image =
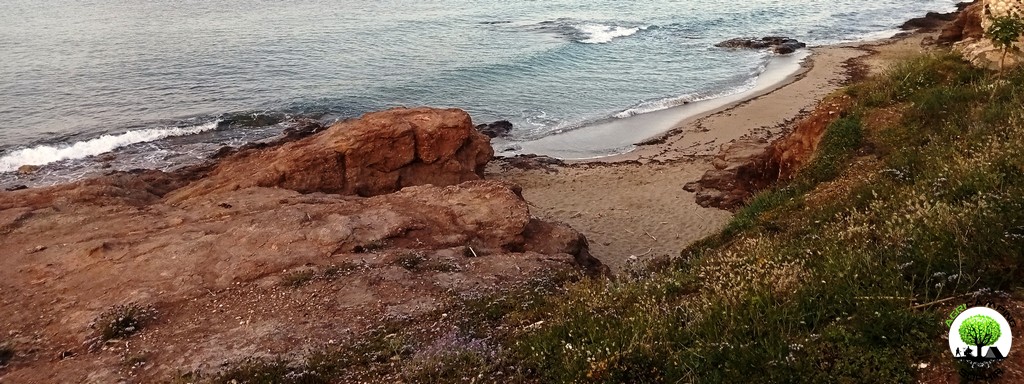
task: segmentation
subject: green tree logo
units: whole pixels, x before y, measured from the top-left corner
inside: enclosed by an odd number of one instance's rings
[[[1013,319],[1007,320],[1008,313],[1001,306],[999,310],[988,307],[975,307],[967,309],[967,305],[960,305],[949,316],[953,319],[950,325],[948,337],[950,351],[957,360],[972,366],[987,366],[992,363],[1006,359],[1009,354],[1013,344]]]
[[[996,320],[989,316],[979,314],[967,318],[961,325],[959,329],[959,335],[964,342],[976,346],[977,357],[981,356],[982,347],[994,345],[999,340],[1002,335],[1000,325]]]

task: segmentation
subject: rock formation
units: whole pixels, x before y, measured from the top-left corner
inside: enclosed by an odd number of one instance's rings
[[[968,39],[981,39],[985,35],[981,25],[984,9],[984,4],[980,0],[972,3],[962,3],[958,14],[955,20],[945,26],[938,38],[938,43],[949,44]]]
[[[696,194],[696,202],[702,206],[733,210],[742,206],[752,195],[778,181],[791,179],[806,164],[811,160],[822,138],[825,129],[847,109],[851,101],[850,97],[844,95],[826,99],[819,103],[815,110],[795,123],[792,131],[772,143],[765,149],[762,144],[740,141],[731,144],[722,150],[713,162],[715,168],[705,173],[700,180],[688,184],[683,188]]]
[[[799,49],[806,47],[806,44],[791,38],[775,36],[770,36],[759,39],[743,38],[736,38],[724,41],[715,45],[717,47],[739,49],[771,49],[778,54],[789,54],[794,52]]]
[[[1024,36],[1004,58],[1002,49],[994,45],[988,38],[984,36],[984,32],[991,26],[993,18],[1011,15],[1024,18],[1024,0],[979,0],[967,7],[953,24],[945,30],[940,38],[941,41],[954,41],[953,50],[960,53],[976,67],[996,70],[1011,68],[1024,63]],[[959,35],[959,41],[954,39]]]
[[[511,122],[505,120],[501,120],[490,123],[477,125],[476,127],[478,131],[491,138],[503,137],[509,134],[513,127]]]
[[[476,131],[468,114],[458,109],[441,110],[424,108],[414,109],[399,108],[365,115],[360,119],[341,122],[304,140],[292,142],[264,150],[243,150],[223,158],[208,176],[174,193],[169,200],[175,202],[219,191],[241,189],[255,186],[285,188],[305,193],[319,192],[365,196],[371,196],[398,191],[403,187],[423,184],[452,185],[466,181],[480,179],[484,165],[494,156],[488,138]]]
[[[957,19],[958,14],[957,12],[945,13],[929,12],[923,17],[915,18],[907,21],[900,27],[905,30],[916,30],[926,32],[933,31],[944,26],[948,23]]]
[[[607,269],[588,253],[587,239],[568,226],[534,219],[517,186],[479,179],[478,171],[491,157],[488,139],[475,131],[466,114],[457,110],[399,109],[365,115],[362,119],[344,122],[300,140],[230,153],[216,164],[169,173],[158,171],[123,172],[63,185],[0,193],[0,290],[0,327],[19,354],[5,373],[13,382],[120,382],[126,378],[120,356],[145,352],[148,368],[130,381],[167,381],[172,373],[200,369],[270,351],[281,353],[299,351],[380,327],[382,322],[445,313],[460,298],[508,288],[532,279],[582,272],[604,274]],[[159,312],[158,321],[137,338],[112,344],[97,344],[90,323],[110,307],[128,303],[152,304]],[[58,357],[75,356],[75,364],[62,364]]]

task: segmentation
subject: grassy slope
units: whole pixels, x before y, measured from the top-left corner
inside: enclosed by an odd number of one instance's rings
[[[1024,268],[1024,70],[1007,74],[1003,79],[971,68],[950,56],[926,56],[903,63],[885,75],[844,90],[856,100],[854,106],[828,128],[817,156],[793,182],[759,194],[722,233],[690,248],[668,266],[616,283],[584,282],[571,287],[567,293],[552,300],[542,328],[507,336],[509,358],[523,379],[545,382],[744,382],[750,380],[780,382],[902,382],[914,380],[916,362],[944,363],[941,321],[946,315],[935,311],[934,301],[974,292],[1020,292]]]
[[[1024,271],[1024,69],[1002,77],[972,69],[953,56],[928,56],[905,62],[886,75],[845,89],[855,104],[828,128],[817,156],[794,181],[759,194],[722,233],[683,251],[678,259],[611,282],[584,280],[562,288],[528,289],[464,302],[458,341],[428,355],[388,353],[382,358],[395,368],[382,376],[414,382],[786,382],[903,382],[915,380],[917,363],[950,364],[944,353],[942,314],[932,302],[969,293],[996,295],[1019,294]],[[355,376],[344,374],[346,360],[330,361],[332,370],[314,369],[325,361],[323,355],[303,364],[244,365],[214,381],[315,382]]]

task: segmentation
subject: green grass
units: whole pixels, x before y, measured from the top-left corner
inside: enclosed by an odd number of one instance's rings
[[[739,210],[719,236],[731,238],[744,231],[757,227],[769,231],[780,231],[779,224],[770,219],[765,219],[763,214],[783,209],[787,205],[800,203],[800,197],[816,187],[820,183],[834,179],[845,170],[849,160],[862,143],[864,133],[860,115],[850,115],[841,117],[830,124],[825,131],[814,158],[810,161],[790,184],[767,190],[754,196],[746,206]]]

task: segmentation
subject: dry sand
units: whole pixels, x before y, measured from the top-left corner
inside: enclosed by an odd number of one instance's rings
[[[801,71],[767,92],[736,104],[682,121],[671,131],[655,143],[641,146],[633,152],[589,162],[577,162],[547,169],[506,169],[501,162],[493,162],[488,171],[488,178],[511,181],[522,186],[524,197],[534,205],[533,214],[541,218],[565,222],[586,235],[590,240],[592,254],[620,273],[633,260],[643,260],[662,255],[674,255],[691,243],[718,231],[731,219],[731,212],[696,205],[694,194],[683,190],[684,185],[698,179],[711,168],[712,158],[726,145],[739,141],[766,144],[785,133],[793,121],[814,107],[821,98],[839,89],[854,76],[880,72],[896,59],[926,50],[926,43],[933,34],[913,34],[908,36],[857,45],[844,45],[815,48]]]

